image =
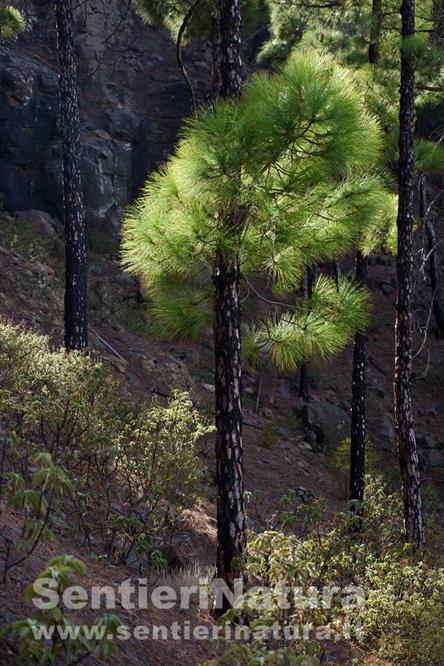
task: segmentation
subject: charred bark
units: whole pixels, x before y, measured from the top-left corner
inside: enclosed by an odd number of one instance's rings
[[[241,334],[240,266],[238,256],[226,256],[218,250],[215,260],[213,279],[215,294],[214,337],[215,371],[216,431],[217,537],[216,577],[224,579],[231,588],[235,578],[241,576],[246,542],[244,501],[242,418]],[[241,94],[242,78],[242,66],[240,50],[242,25],[239,0],[220,0],[218,21],[220,30],[220,38],[214,46],[215,53],[213,69],[215,76],[213,87],[215,93],[223,97],[237,97]],[[243,221],[241,213],[234,209],[228,211],[221,222],[234,237],[241,233]]]
[[[64,305],[65,345],[66,349],[83,351],[87,346],[87,275],[85,225],[80,160],[80,113],[77,92],[77,78],[73,29],[72,0],[55,0],[55,12],[60,70],[59,78],[63,163],[64,212],[65,222],[65,301]]]
[[[219,0],[219,7],[220,35],[220,87],[218,94],[224,97],[235,97],[240,96],[242,87],[242,63],[241,54],[242,32],[242,22],[240,4],[240,0]]]
[[[216,438],[217,520],[218,533],[217,554],[217,577],[222,578],[231,586],[235,577],[241,575],[245,542],[242,419],[241,334],[240,335],[241,309],[239,286],[240,274],[238,262],[229,261],[225,262],[220,256],[214,277],[215,301],[214,348],[215,352]]]
[[[212,50],[212,92],[214,99],[220,94],[221,86],[221,43],[220,20],[219,11],[217,11],[212,22],[212,42],[211,46]]]
[[[352,382],[352,406],[351,429],[350,464],[350,475],[349,500],[360,503],[354,510],[362,516],[362,503],[364,499],[365,460],[366,438],[366,334],[356,331],[354,338]],[[356,266],[355,271],[356,279],[364,286],[367,282],[367,261],[363,254],[358,250],[356,254]]]
[[[308,364],[305,360],[301,365],[300,370],[299,397],[308,402],[310,400],[309,389],[309,377]],[[314,273],[313,268],[307,267],[306,272],[304,283],[304,298],[308,300],[311,297],[314,280]]]
[[[397,223],[398,233],[396,322],[395,329],[395,366],[394,389],[395,429],[401,476],[406,540],[417,545],[420,550],[424,545],[424,531],[418,458],[412,411],[411,388],[412,362],[412,302],[413,280],[414,160],[414,96],[415,76],[414,67],[411,56],[402,49],[401,56],[400,107],[398,192],[399,202]],[[402,36],[403,44],[415,31],[415,15],[414,0],[403,0],[401,9],[402,19]]]
[[[427,193],[427,182],[425,176],[420,179],[419,188],[420,216],[425,228],[427,242],[426,249],[426,253],[428,257],[428,262],[427,262],[431,288],[431,294],[433,310],[438,332],[442,336],[444,336],[444,310],[441,298],[439,279],[439,258],[437,252],[437,240],[433,220],[428,210]]]
[[[363,516],[362,504],[364,500],[365,488],[366,426],[366,338],[365,334],[357,331],[354,336],[352,380],[352,407],[350,445],[350,467],[349,500],[358,503],[352,507],[359,517]],[[375,66],[379,63],[379,51],[382,22],[382,0],[373,0],[372,5],[370,36],[368,55],[369,64]],[[362,286],[367,286],[367,259],[359,249],[356,251],[355,276]],[[356,528],[360,532],[361,520],[356,522]]]
[[[333,260],[331,263],[331,273],[335,282],[336,287],[338,290],[339,286],[339,282],[341,273],[340,265],[338,260]]]
[[[380,53],[380,41],[382,26],[382,0],[373,0],[372,3],[371,24],[370,33],[370,40],[368,52],[368,62],[372,65],[378,64]]]

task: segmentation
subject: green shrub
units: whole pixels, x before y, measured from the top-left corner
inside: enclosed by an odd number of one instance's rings
[[[3,580],[5,581],[9,570],[23,562],[35,549],[42,538],[51,539],[52,535],[49,524],[54,502],[65,495],[74,496],[74,486],[63,469],[54,465],[50,454],[41,452],[31,459],[34,469],[27,484],[25,478],[17,472],[5,472],[3,476],[4,483],[2,497],[4,506],[0,508],[0,517],[4,510],[12,508],[20,511],[21,523],[19,534],[15,537],[3,527],[1,535],[4,545]]]
[[[357,619],[362,626],[362,642],[368,647],[373,648],[376,654],[394,666],[435,666],[443,662],[444,648],[444,568],[431,568],[422,563],[387,559],[380,561],[369,562],[364,579],[369,591],[365,607],[361,610]]]
[[[318,666],[319,660],[305,656],[297,656],[291,650],[284,648],[273,650],[237,643],[231,643],[226,646],[221,643],[219,653],[216,657],[205,662],[205,666]]]
[[[26,595],[29,602],[35,595],[34,585],[48,585],[48,579],[55,584],[50,590],[59,595],[59,602],[54,608],[36,611],[32,617],[6,625],[1,631],[0,636],[18,639],[18,663],[27,666],[37,665],[42,666],[53,663],[77,664],[93,654],[104,659],[118,653],[118,645],[110,636],[115,635],[121,624],[117,615],[105,614],[95,620],[92,626],[81,625],[79,617],[74,624],[72,615],[66,613],[65,607],[61,601],[64,590],[72,585],[72,576],[84,574],[86,568],[81,561],[71,556],[64,555],[50,559],[45,570],[40,573],[33,585],[28,588]],[[66,633],[66,637],[62,637],[56,628],[62,628]],[[41,632],[46,638],[36,638],[36,632]]]
[[[195,498],[202,472],[197,446],[200,438],[213,429],[203,423],[198,412],[193,406],[188,394],[173,392],[167,404],[162,406],[157,399],[149,404],[129,406],[123,422],[117,429],[111,440],[99,454],[99,462],[92,471],[90,466],[84,467],[84,497],[89,498],[90,509],[86,516],[90,523],[91,532],[101,522],[100,528],[110,557],[113,561],[124,562],[133,548],[140,554],[147,553],[155,543],[156,538],[177,527],[180,514]]]
[[[136,404],[123,401],[119,396],[117,381],[108,367],[78,354],[50,349],[48,338],[0,320],[0,426],[2,433],[0,444],[0,505],[18,512],[22,521],[22,535],[10,534],[7,529],[0,529],[2,544],[0,558],[4,563],[4,572],[34,549],[41,537],[50,536],[54,512],[72,514],[71,528],[82,532],[89,550],[106,556],[110,562],[123,562],[132,548],[138,553],[152,551],[158,542],[163,542],[178,525],[179,513],[195,498],[201,474],[201,467],[198,456],[198,440],[213,429],[204,423],[187,394],[173,392],[165,405],[157,401]],[[69,491],[69,497],[59,504],[60,493]],[[2,523],[7,522],[3,510]]]
[[[395,666],[428,666],[441,663],[444,652],[444,568],[434,567],[428,556],[423,562],[403,540],[402,506],[399,494],[389,494],[385,481],[368,477],[362,531],[359,535],[353,528],[353,516],[348,512],[338,513],[332,517],[324,505],[316,502],[298,507],[306,526],[304,538],[272,529],[250,537],[246,575],[255,587],[247,592],[221,620],[246,625],[251,628],[266,626],[314,626],[308,636],[293,638],[283,637],[259,646],[256,638],[248,645],[252,655],[257,647],[265,651],[287,649],[294,655],[315,658],[328,648],[328,634],[325,640],[317,634],[316,627],[331,627],[333,639],[350,638],[375,656]],[[300,599],[311,600],[306,605],[289,596],[290,603],[284,608],[281,603],[283,586],[293,590],[298,587]],[[214,663],[231,664],[229,650],[224,661]],[[324,588],[331,591],[324,598]],[[250,654],[245,647],[243,654]]]

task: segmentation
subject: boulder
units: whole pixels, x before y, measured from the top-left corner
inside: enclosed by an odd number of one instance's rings
[[[381,418],[379,422],[378,433],[379,431],[379,437],[382,443],[386,445],[393,443],[395,439],[395,431],[394,427],[393,416],[389,413],[385,413]]]
[[[315,499],[315,495],[309,490],[304,487],[300,486],[296,488],[295,492],[297,497],[304,503],[310,503],[314,501]]]
[[[51,218],[49,214],[44,211],[34,210],[28,211],[17,211],[16,216],[19,221],[24,220],[22,221],[30,222],[39,234],[40,236],[55,240],[58,236],[56,229],[58,224]]]
[[[435,450],[432,450],[428,451],[428,458],[430,466],[435,468],[438,467],[444,467],[444,452],[442,451]]]
[[[295,413],[302,421],[305,427],[306,431],[311,431],[315,433],[316,441],[319,444],[323,444],[329,441],[337,441],[342,439],[348,435],[350,424],[349,414],[342,408],[332,403],[322,401],[314,398],[311,402],[298,401],[294,409]]]
[[[167,544],[156,547],[152,552],[156,551],[160,552],[163,558],[166,562],[167,566],[169,570],[174,571],[180,570],[185,568],[186,564],[185,559],[181,557],[175,547],[171,544]]]
[[[80,3],[76,11],[76,48],[82,136],[82,171],[86,202],[87,222],[110,221],[116,226],[126,206],[138,193],[149,172],[163,163],[174,145],[183,117],[190,114],[189,92],[178,70],[174,52],[164,30],[142,25],[133,12],[129,12],[122,23],[120,0],[108,0],[106,12],[99,11],[95,3]],[[29,28],[15,40],[0,44],[0,189],[6,210],[43,210],[54,218],[63,219],[62,164],[60,137],[58,71],[53,12],[47,0],[30,0],[25,4]],[[189,46],[188,68],[199,100],[205,99],[210,89],[210,51],[200,43]]]

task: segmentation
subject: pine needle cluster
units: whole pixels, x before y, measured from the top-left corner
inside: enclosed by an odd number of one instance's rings
[[[14,7],[10,5],[0,7],[0,38],[4,39],[8,39],[25,30],[25,22],[21,13]]]
[[[132,205],[125,220],[122,244],[123,265],[149,289],[153,313],[165,332],[198,337],[211,322],[215,257],[222,255],[239,261],[245,293],[258,293],[254,285],[258,279],[281,297],[296,292],[306,266],[344,254],[360,238],[376,234],[383,220],[393,219],[397,208],[378,170],[383,147],[383,133],[376,118],[366,109],[364,97],[353,75],[326,56],[311,50],[295,53],[276,75],[258,74],[245,86],[241,101],[224,101],[203,109],[186,123],[175,152],[164,167],[147,181],[142,197]],[[297,307],[272,308],[265,320],[252,322],[252,329],[244,335],[248,355],[254,357],[264,350],[279,367],[295,367],[302,358],[323,357],[340,349],[354,330],[366,326],[369,296],[359,286],[343,281],[338,289],[328,278],[321,277],[314,287],[310,302]]]

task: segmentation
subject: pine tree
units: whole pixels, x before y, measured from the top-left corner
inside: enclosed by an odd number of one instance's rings
[[[302,47],[312,44],[332,52],[343,63],[353,67],[365,65],[358,73],[366,90],[370,106],[379,117],[387,133],[387,147],[386,160],[388,166],[404,162],[406,155],[398,155],[398,145],[405,145],[405,138],[399,143],[400,129],[397,114],[399,99],[396,92],[399,79],[399,54],[398,41],[401,19],[396,2],[392,0],[368,0],[364,3],[350,1],[344,7],[330,8],[307,4],[302,0],[293,0],[285,6],[275,0],[269,0],[269,4],[276,9],[270,13],[271,22],[271,37],[262,52],[285,53],[292,44],[285,31],[293,20],[300,20],[301,29],[298,37]],[[436,20],[436,4],[425,0],[418,0],[417,34],[403,40],[403,75],[405,80],[408,62],[416,61],[418,90],[423,102],[431,95],[429,88],[442,90],[442,55],[430,39]],[[351,447],[350,499],[362,502],[364,490],[365,456],[365,340],[361,332],[357,332],[354,346]],[[440,160],[439,150],[430,142],[412,138],[411,152],[417,154],[415,160],[422,168],[416,175],[432,172]],[[402,339],[407,345],[405,356],[411,356],[411,322],[404,322]],[[355,276],[366,279],[365,255],[358,250]],[[379,245],[381,227],[378,232],[362,240],[369,250],[372,241]],[[402,187],[404,195],[410,187],[409,215],[413,215],[413,199],[414,183],[408,185]],[[388,235],[388,245],[392,246],[394,234],[388,229],[383,235]],[[398,264],[407,268],[405,255],[398,260]],[[405,362],[403,378],[411,375]],[[412,426],[409,446],[413,446],[414,435]],[[403,297],[405,300],[407,284],[404,279]],[[410,398],[408,396],[403,406],[407,411]],[[407,245],[411,240],[411,233],[406,231]],[[410,250],[403,242],[399,241],[405,252]],[[358,34],[370,36],[367,40],[359,38]],[[405,201],[399,205],[405,215]],[[404,455],[400,464],[407,464]],[[303,8],[303,12],[293,11],[297,8]],[[410,329],[410,335],[405,335],[406,329]],[[417,477],[417,470],[410,475]],[[404,299],[403,307],[409,305]],[[404,93],[403,100],[405,107],[406,97]],[[408,419],[405,424],[409,432]]]
[[[82,351],[86,349],[88,343],[87,334],[87,275],[85,225],[80,160],[80,115],[76,84],[77,80],[73,26],[72,0],[55,0],[55,12],[60,69],[59,80],[60,112],[62,135],[65,235],[65,307],[64,311],[65,331],[65,345],[66,349]]]
[[[367,319],[367,293],[341,278],[338,290],[332,280],[322,275],[314,284],[310,301],[299,304],[285,303],[284,294],[294,294],[307,265],[345,253],[352,245],[359,230],[369,229],[380,219],[383,206],[392,207],[392,198],[374,169],[379,160],[382,140],[377,121],[368,113],[352,76],[323,56],[308,52],[295,54],[280,74],[273,77],[261,74],[245,85],[242,98],[220,100],[187,122],[175,154],[158,174],[149,179],[143,197],[133,205],[125,221],[122,248],[125,267],[147,284],[152,302],[152,312],[163,331],[198,337],[212,324],[215,347],[217,433],[220,461],[218,474],[226,474],[230,505],[218,504],[227,513],[219,515],[220,531],[236,519],[228,535],[220,535],[218,571],[230,583],[241,566],[243,532],[241,442],[242,415],[241,411],[240,292],[241,288],[269,304],[270,316],[249,322],[243,330],[243,353],[248,359],[270,358],[279,368],[297,368],[303,359],[326,357],[344,347],[355,328],[363,328]],[[237,73],[224,85],[239,90],[239,63],[234,49],[229,55]],[[264,277],[279,297],[259,292],[255,280]]]
[[[401,73],[399,123],[399,167],[398,184],[399,204],[397,224],[398,232],[396,321],[395,330],[395,375],[394,386],[395,428],[401,475],[406,539],[422,549],[424,545],[424,531],[418,456],[413,420],[411,395],[412,355],[412,302],[413,280],[414,164],[414,96],[415,76],[413,58],[409,46],[409,40],[415,35],[415,13],[414,0],[403,0],[401,10],[402,22]]]

